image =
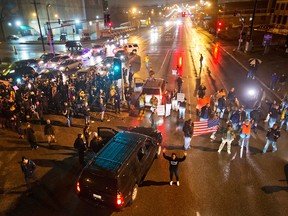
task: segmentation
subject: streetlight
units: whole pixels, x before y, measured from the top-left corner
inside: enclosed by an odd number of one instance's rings
[[[51,5],[49,2],[46,6],[47,15],[48,19],[47,25],[48,33],[48,37],[47,37],[49,40],[50,47],[51,53],[53,53],[55,56],[55,53],[52,38],[53,40],[53,36],[51,26],[49,12],[49,8]]]
[[[35,0],[33,2],[34,6],[37,19],[37,21],[39,29],[41,39],[43,51],[45,52],[45,48],[44,43],[43,36],[41,28],[38,14],[37,6],[38,2],[37,4]]]

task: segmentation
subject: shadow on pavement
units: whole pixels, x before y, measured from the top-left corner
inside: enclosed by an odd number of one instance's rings
[[[261,189],[267,194],[271,194],[275,192],[285,191],[288,192],[288,164],[287,163],[284,167],[284,171],[285,177],[287,179],[280,180],[278,180],[282,182],[285,181],[287,185],[287,186],[263,186]]]
[[[169,182],[161,181],[157,182],[157,181],[150,180],[146,180],[138,187],[156,186],[160,186],[169,185]]]

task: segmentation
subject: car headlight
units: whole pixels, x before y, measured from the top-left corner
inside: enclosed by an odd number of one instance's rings
[[[45,62],[42,60],[38,62],[40,63],[39,64],[41,65]]]
[[[111,67],[111,64],[109,63],[105,65],[107,66],[105,67]]]
[[[15,73],[15,70],[10,70],[9,73]]]
[[[17,83],[21,83],[21,78],[17,78],[16,81]]]
[[[256,91],[254,89],[250,89],[249,91],[248,89],[248,95],[251,96],[255,96],[256,95]]]
[[[62,71],[64,70],[64,67],[62,66],[58,69]]]

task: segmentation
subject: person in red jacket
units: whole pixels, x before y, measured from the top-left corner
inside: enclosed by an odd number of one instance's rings
[[[168,160],[170,165],[169,169],[170,173],[170,186],[172,186],[173,182],[173,175],[175,174],[177,182],[176,183],[178,187],[180,185],[179,180],[178,168],[178,164],[186,159],[187,153],[185,150],[184,155],[182,158],[178,158],[175,153],[172,153],[170,158],[168,155],[167,157],[165,153],[166,151],[165,147],[163,150],[163,157],[167,160]]]

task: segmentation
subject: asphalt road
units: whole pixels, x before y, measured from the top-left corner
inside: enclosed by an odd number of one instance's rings
[[[233,144],[231,156],[227,154],[225,147],[220,155],[217,151],[222,137],[218,135],[216,141],[211,142],[208,135],[194,138],[186,160],[180,164],[180,186],[169,186],[168,162],[162,157],[154,162],[143,184],[140,188],[136,202],[119,213],[106,208],[96,207],[79,200],[75,192],[75,183],[80,170],[76,153],[73,148],[73,142],[78,132],[83,130],[84,119],[75,119],[76,127],[70,128],[65,127],[65,119],[61,116],[46,116],[52,119],[56,129],[57,142],[52,150],[47,148],[43,134],[43,125],[33,125],[40,142],[40,148],[36,151],[31,151],[25,141],[17,139],[16,133],[0,129],[1,136],[0,151],[1,160],[0,165],[1,174],[0,183],[0,212],[4,215],[18,216],[31,215],[53,215],[57,216],[84,215],[163,215],[202,215],[206,216],[215,215],[223,216],[234,215],[287,215],[288,186],[287,141],[287,133],[282,131],[278,144],[278,151],[275,153],[267,152],[264,156],[261,152],[265,142],[265,130],[268,125],[261,124],[259,133],[250,139],[250,153],[240,158],[240,150],[235,140]],[[245,98],[245,90],[246,85],[245,70],[234,60],[226,49],[227,45],[216,41],[212,36],[193,26],[187,19],[183,24],[176,25],[172,24],[159,26],[158,34],[152,34],[148,29],[135,34],[128,39],[139,44],[141,52],[130,60],[137,72],[136,76],[142,78],[148,77],[144,62],[144,56],[148,53],[151,65],[157,77],[165,78],[168,82],[168,89],[175,89],[175,78],[171,71],[175,69],[180,57],[183,65],[182,73],[184,80],[183,89],[189,104],[185,117],[196,120],[195,108],[196,104],[195,90],[198,83],[203,82],[207,87],[207,94],[212,94],[219,88],[229,89],[234,86],[240,99]],[[168,150],[167,155],[175,151],[178,156],[182,157],[183,135],[181,128],[183,123],[177,119],[177,113],[173,112],[171,116],[164,119],[158,130],[162,131],[164,139],[163,144]],[[36,185],[32,196],[26,196],[24,180],[20,170],[19,163],[22,155],[29,157],[38,165],[37,173],[41,181],[41,185]],[[143,125],[148,126],[149,112],[141,123],[134,117],[124,118],[112,116],[105,116],[111,121],[100,122],[98,114],[95,114],[95,122],[91,125],[93,131],[99,126],[109,126],[122,130],[129,126]],[[204,57],[203,69],[200,73],[199,64],[200,52]],[[275,96],[266,90],[267,97],[271,99]]]

